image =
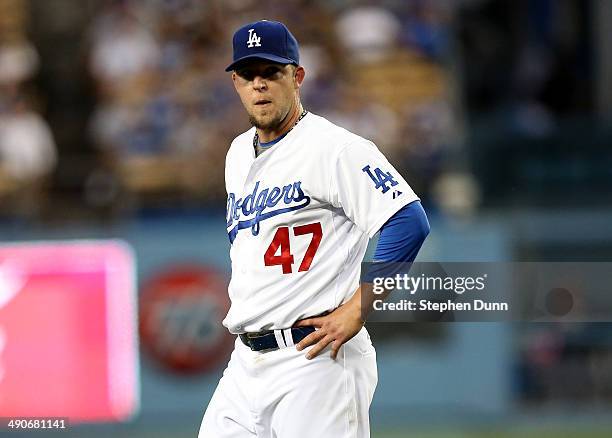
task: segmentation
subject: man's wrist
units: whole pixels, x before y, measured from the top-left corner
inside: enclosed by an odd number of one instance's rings
[[[348,304],[350,304],[353,310],[353,314],[356,319],[363,324],[365,323],[365,316],[362,310],[361,287],[359,287],[351,299]]]

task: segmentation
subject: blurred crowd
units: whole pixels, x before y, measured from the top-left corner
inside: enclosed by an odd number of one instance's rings
[[[444,213],[470,214],[482,196],[499,200],[520,175],[547,175],[546,162],[535,162],[536,169],[521,170],[522,155],[508,163],[507,156],[533,147],[527,141],[545,139],[562,130],[561,116],[589,111],[592,106],[592,61],[590,57],[588,9],[580,1],[503,1],[481,0],[454,2],[447,0],[291,0],[285,1],[255,0],[65,0],[56,8],[30,0],[0,0],[0,199],[11,198],[22,205],[3,204],[2,212],[23,211],[35,216],[45,203],[39,194],[62,185],[76,187],[78,210],[129,204],[133,210],[152,205],[224,206],[223,161],[231,139],[250,127],[225,68],[231,58],[231,38],[234,31],[246,22],[264,18],[284,21],[300,41],[301,61],[308,73],[301,94],[306,108],[374,141],[404,175],[431,210],[441,209]],[[57,40],[47,39],[46,28],[73,27]],[[28,21],[36,9],[42,18],[36,27]],[[85,88],[71,87],[70,82],[87,82]],[[70,68],[77,76],[61,77]],[[14,196],[22,190],[32,195]],[[75,185],[64,180],[77,177]]]
[[[604,403],[612,400],[612,340],[610,323],[585,323],[534,324],[524,329],[519,339],[520,353],[517,365],[516,384],[517,395],[523,400],[530,403],[552,402],[556,403],[579,402]]]
[[[39,59],[36,49],[29,40],[26,33],[28,19],[26,2],[19,0],[1,0],[0,5],[0,202],[2,213],[22,217],[36,216],[45,202],[45,191],[57,161],[57,151],[51,129],[38,111],[36,95],[32,86],[32,81],[39,67]]]
[[[610,161],[610,144],[612,132],[605,122],[610,116],[598,101],[604,102],[609,79],[601,66],[609,64],[612,54],[607,43],[610,39],[609,22],[605,13],[607,2],[571,0],[526,0],[516,1],[494,0],[465,2],[458,14],[456,33],[461,50],[463,103],[468,121],[466,141],[472,169],[478,180],[485,207],[494,208],[516,204],[539,208],[556,204],[597,206],[612,190],[612,180],[606,166],[599,164]]]
[[[307,72],[302,98],[306,108],[374,141],[425,198],[440,171],[443,150],[450,145],[453,122],[450,87],[445,65],[448,48],[448,28],[450,13],[447,2],[414,1],[409,4],[399,1],[360,2],[348,1],[292,1],[282,2],[169,0],[145,1],[105,1],[96,13],[90,31],[89,69],[95,82],[96,102],[89,129],[91,137],[103,155],[106,167],[117,177],[119,185],[142,201],[171,197],[215,202],[224,199],[223,161],[231,140],[250,126],[225,69],[231,58],[231,38],[234,31],[246,22],[266,18],[284,21],[300,41],[301,61]]]

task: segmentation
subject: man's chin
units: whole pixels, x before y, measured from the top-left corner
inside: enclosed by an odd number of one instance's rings
[[[249,119],[251,125],[256,127],[256,128],[264,130],[273,129],[279,126],[282,120],[278,120],[278,118],[267,118],[250,116]]]

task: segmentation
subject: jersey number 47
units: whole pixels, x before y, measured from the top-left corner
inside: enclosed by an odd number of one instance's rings
[[[279,227],[276,232],[272,241],[264,254],[264,265],[271,266],[281,265],[283,274],[288,274],[292,273],[292,266],[294,263],[294,257],[291,253],[289,234],[289,227]],[[312,235],[311,241],[301,262],[299,267],[298,272],[308,271],[311,265],[321,241],[322,237],[322,231],[321,222],[292,227],[294,237],[310,234]]]

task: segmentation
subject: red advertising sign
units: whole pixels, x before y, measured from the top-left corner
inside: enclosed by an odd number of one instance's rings
[[[125,244],[117,241],[32,243],[0,246],[0,417],[66,417],[71,421],[119,421],[131,417],[138,409],[138,358],[137,354],[134,261],[131,251]]]
[[[227,277],[210,266],[186,265],[169,266],[153,275],[145,282],[140,295],[139,319],[142,344],[146,351],[161,364],[170,369],[185,373],[207,372],[225,364],[233,347],[234,337],[220,324],[229,310],[230,303],[227,293]]]

